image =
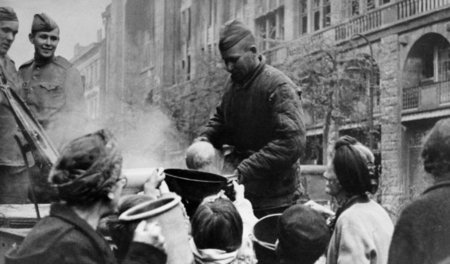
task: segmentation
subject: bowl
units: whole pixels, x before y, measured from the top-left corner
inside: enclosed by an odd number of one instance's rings
[[[258,264],[269,264],[278,263],[276,252],[276,242],[278,238],[278,221],[281,215],[282,214],[272,214],[264,217],[260,219],[254,226],[252,236],[253,245],[256,257],[258,260]]]

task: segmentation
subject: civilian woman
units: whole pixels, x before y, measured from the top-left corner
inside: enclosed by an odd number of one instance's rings
[[[343,136],[335,143],[333,156],[324,174],[327,181],[326,186],[326,192],[338,200],[339,207],[334,218],[329,222],[332,233],[327,255],[327,264],[351,264],[355,263],[362,264],[366,263],[377,264],[383,264],[387,263],[388,250],[393,230],[393,224],[386,211],[378,204],[367,196],[368,192],[374,194],[378,186],[378,178],[374,169],[374,157],[371,151],[353,138],[348,136]]]
[[[8,253],[5,260],[7,264],[20,263],[24,264],[41,263],[54,264],[82,263],[86,264],[101,263],[117,263],[112,251],[104,238],[95,231],[101,217],[108,214],[117,209],[117,203],[127,179],[121,177],[122,157],[110,133],[103,130],[73,140],[67,145],[50,173],[49,180],[58,190],[61,202],[51,205],[50,215],[42,219],[31,231],[19,247]],[[124,263],[165,263],[166,256],[163,250],[163,239],[160,232],[160,228],[154,224],[148,224],[143,221],[135,228],[133,240]]]

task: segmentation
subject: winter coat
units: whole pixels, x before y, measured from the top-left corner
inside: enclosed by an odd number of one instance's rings
[[[389,246],[393,230],[393,224],[388,214],[380,205],[370,199],[368,202],[359,202],[354,204],[344,211],[338,218],[330,242],[327,255],[327,264],[352,264],[356,263],[361,264],[367,263],[374,264],[386,264],[388,255]]]
[[[240,157],[237,168],[246,189],[246,196],[256,209],[284,206],[292,204],[292,195],[299,186],[299,165],[298,161],[305,144],[305,128],[303,122],[303,114],[300,100],[297,94],[295,84],[285,75],[280,71],[266,64],[261,56],[261,61],[259,65],[243,85],[233,82],[230,77],[226,84],[223,98],[214,115],[210,120],[201,135],[209,140],[219,150],[223,144],[235,146],[235,155]]]
[[[24,166],[24,161],[20,149],[14,137],[15,134],[19,133],[18,125],[8,103],[4,97],[3,93],[0,93],[0,165],[5,166]],[[7,56],[4,57],[4,67],[0,66],[0,76],[4,75],[6,77],[7,83],[16,93],[20,94],[21,83],[13,60],[12,60]]]
[[[50,215],[44,218],[33,228],[19,247],[8,252],[5,257],[5,264],[33,264],[37,263],[44,264],[58,264],[81,263],[86,264],[103,263],[116,264],[117,262],[106,240],[87,223],[68,207],[62,204],[53,204],[50,211]],[[132,264],[149,263],[153,264],[166,262],[166,257],[164,253],[149,245],[133,242],[130,247],[127,257],[123,263]]]
[[[438,263],[444,259],[450,257],[450,181],[444,181],[429,188],[416,200],[411,203],[402,211],[396,224],[389,252],[389,263],[396,264],[413,264],[418,263],[423,264]]]

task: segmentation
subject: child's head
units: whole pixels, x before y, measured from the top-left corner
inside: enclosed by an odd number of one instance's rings
[[[330,231],[325,220],[321,214],[306,206],[298,204],[287,209],[281,216],[278,223],[278,242],[276,251],[281,263],[297,263],[301,259],[303,263],[314,263],[325,251],[330,239]]]
[[[218,198],[211,201],[207,201],[201,204],[197,209],[191,221],[192,227],[192,233],[193,239],[198,249],[219,249],[228,252],[234,251],[240,248],[242,242],[243,226],[242,219],[234,205],[230,200],[222,198]]]

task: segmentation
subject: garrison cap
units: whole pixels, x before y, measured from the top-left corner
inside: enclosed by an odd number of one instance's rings
[[[235,45],[240,41],[246,37],[252,35],[252,32],[248,29],[246,25],[240,21],[236,20],[233,20],[226,22],[223,26],[220,31],[219,42],[219,48],[221,51],[225,51],[229,49]]]
[[[44,13],[40,13],[42,14],[35,14],[34,17],[32,24],[31,32],[34,33],[41,31],[51,31],[57,28],[58,28],[58,26],[54,20]]]
[[[0,7],[0,21],[18,21],[18,18],[14,10],[10,7]]]

